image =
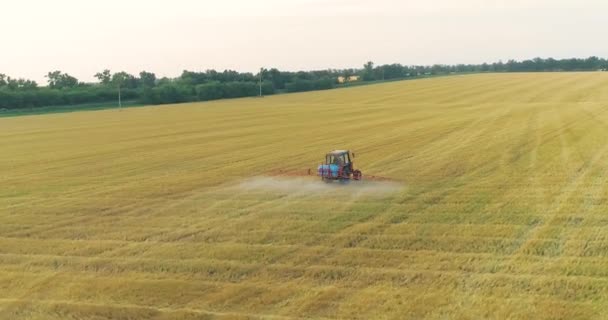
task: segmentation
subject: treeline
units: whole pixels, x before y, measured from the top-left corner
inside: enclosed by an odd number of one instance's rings
[[[89,103],[104,103],[116,101],[119,93],[122,99],[148,104],[160,104],[242,97],[280,93],[330,89],[340,86],[346,86],[353,81],[365,82],[404,79],[437,75],[464,73],[497,72],[539,72],[562,71],[595,71],[608,69],[608,60],[596,57],[591,57],[584,59],[546,59],[536,58],[531,60],[499,62],[494,63],[420,66],[410,66],[398,64],[375,65],[371,62],[366,63],[363,68],[351,69],[289,72],[276,69],[262,69],[256,74],[226,70],[222,72],[211,70],[200,72],[185,71],[177,78],[157,78],[154,73],[143,71],[136,75],[123,72],[112,73],[109,69],[95,74],[96,83],[84,83],[69,74],[58,71],[49,72],[46,76],[48,84],[43,87],[30,80],[12,78],[0,73],[0,109],[12,109],[33,108],[47,106],[65,106]]]

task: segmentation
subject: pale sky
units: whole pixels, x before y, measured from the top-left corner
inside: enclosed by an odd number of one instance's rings
[[[592,55],[608,57],[608,0],[515,0],[493,1],[471,0],[371,0],[170,0],[0,0],[0,73],[32,79],[44,85],[46,72],[58,69],[85,81],[92,81],[95,73],[106,68],[136,74],[142,70],[153,71],[159,76],[177,77],[184,69],[195,71],[232,69],[255,72],[260,66],[291,70],[306,70],[359,67],[369,59],[376,63],[429,64],[477,63],[541,57],[586,57]]]

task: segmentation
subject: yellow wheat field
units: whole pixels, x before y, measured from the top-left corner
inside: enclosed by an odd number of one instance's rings
[[[516,318],[547,319],[601,318],[608,315],[608,73],[548,73],[469,75],[380,84],[327,91],[192,104],[6,118],[0,120],[0,319],[493,319]],[[271,177],[274,172],[314,169],[328,150],[345,148],[356,151],[356,165],[365,173],[394,178],[398,187],[373,184],[359,190],[357,186],[326,186],[316,179]]]

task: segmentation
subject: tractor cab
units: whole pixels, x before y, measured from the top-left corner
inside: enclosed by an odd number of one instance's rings
[[[353,164],[349,150],[335,150],[326,154],[325,159],[325,164],[321,164],[318,168],[318,174],[324,181],[329,182],[333,180],[338,180],[343,181],[352,179],[357,180],[361,180],[361,172],[354,169]],[[354,153],[352,153],[352,158],[354,158]]]
[[[351,163],[350,155],[348,151],[346,150],[336,150],[326,154],[326,163],[324,163],[328,165],[330,164],[334,164],[343,167],[348,167]]]

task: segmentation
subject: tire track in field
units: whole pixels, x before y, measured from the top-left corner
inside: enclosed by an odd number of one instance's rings
[[[309,317],[287,316],[268,313],[263,313],[227,311],[216,311],[199,308],[166,308],[128,303],[121,303],[111,304],[101,303],[83,302],[68,300],[46,299],[39,299],[27,300],[18,298],[16,299],[0,299],[0,302],[7,302],[11,305],[26,304],[40,304],[52,306],[80,307],[85,306],[89,308],[118,309],[128,309],[140,311],[153,311],[162,314],[181,313],[180,316],[184,316],[183,313],[193,314],[204,317],[200,319],[207,319],[207,316],[216,317],[225,317],[229,319],[239,319],[243,318],[250,319],[265,319],[288,320],[297,320],[318,319],[323,320],[334,319],[319,316]],[[152,319],[162,318],[157,313]],[[122,314],[117,309],[113,314]],[[13,310],[12,315],[17,314]],[[98,319],[97,316],[92,319]],[[136,319],[128,317],[127,319]]]
[[[25,292],[21,294],[15,299],[9,303],[3,306],[0,305],[0,318],[7,319],[11,319],[10,315],[16,313],[14,312],[23,309],[27,306],[32,304],[31,296],[32,296],[41,292],[47,292],[53,290],[53,286],[50,286],[56,278],[58,278],[63,272],[57,272],[45,277],[38,281],[28,288]]]
[[[301,292],[303,288],[297,288],[297,284],[307,284],[309,289],[317,290],[329,285],[348,290],[357,290],[383,283],[390,283],[396,285],[402,285],[406,288],[419,287],[422,283],[417,281],[431,280],[452,279],[462,285],[459,279],[466,278],[473,282],[502,283],[514,285],[521,289],[525,289],[529,284],[539,288],[543,288],[555,281],[561,282],[560,287],[564,287],[564,283],[579,284],[581,288],[590,284],[600,285],[599,289],[604,292],[608,289],[608,284],[605,277],[571,276],[560,276],[532,274],[513,274],[501,272],[493,272],[489,270],[477,272],[472,272],[464,270],[426,270],[417,268],[399,267],[344,267],[332,265],[308,266],[289,266],[277,265],[270,267],[261,274],[258,281],[246,281],[240,280],[236,282],[216,279],[144,279],[140,277],[136,280],[130,279],[132,275],[76,274],[73,281],[77,283],[97,282],[92,285],[99,285],[109,280],[113,282],[115,286],[122,284],[128,286],[129,282],[138,283],[146,282],[150,284],[159,283],[171,283],[175,285],[186,283],[197,285],[231,286],[244,288],[249,287],[266,288],[273,290],[272,286],[268,287],[268,283],[280,282],[280,285],[291,287],[296,283],[295,293]],[[343,281],[336,283],[324,276],[333,271],[337,271],[343,274]],[[440,289],[444,288],[440,282],[433,284],[427,281],[426,288]],[[543,296],[560,296],[559,292],[552,292],[548,289],[538,295]],[[582,290],[595,296],[599,296],[602,294],[587,287]],[[491,290],[491,287],[486,286],[478,289]],[[303,278],[307,278],[308,282],[302,282]],[[106,290],[106,296],[110,291]]]
[[[608,176],[606,168],[600,174],[592,180],[590,184],[593,188],[583,195],[582,212],[587,213],[592,208],[597,206],[596,199],[600,199],[608,187]],[[599,234],[588,233],[588,230],[581,228],[577,228],[575,233],[568,236],[568,238],[563,240],[563,244],[566,248],[568,244],[577,241],[586,241],[583,250],[591,243],[595,241],[603,241],[598,238]],[[585,218],[589,215],[585,214],[581,221],[576,223],[582,223]],[[581,257],[585,252],[579,252]]]
[[[541,211],[542,203],[545,197],[545,192],[539,178],[541,166],[538,163],[538,156],[542,138],[540,134],[541,130],[541,117],[539,116],[543,114],[539,111],[540,114],[536,117],[535,128],[535,146],[532,151],[531,156],[529,168],[527,171],[532,174],[532,185],[534,190],[535,196],[536,211],[539,212]]]
[[[309,201],[310,197],[301,192],[293,192],[277,198],[269,200],[262,200],[255,204],[247,206],[247,212],[246,216],[236,212],[236,215],[239,219],[234,221],[237,224],[228,225],[225,223],[215,223],[216,227],[195,231],[187,235],[189,237],[203,236],[208,235],[214,238],[214,234],[222,230],[238,228],[239,226],[254,223],[263,220],[263,216],[269,214],[267,210],[275,211],[290,207],[299,201]],[[314,242],[302,243],[301,247],[295,247],[291,250],[283,254],[273,257],[272,261],[276,261],[282,259],[287,256],[293,255],[296,251],[307,248],[314,243],[321,241],[330,235],[328,232],[323,234],[318,234],[318,238],[312,239]],[[227,186],[223,189],[227,192],[232,192],[237,198],[242,190],[234,186]],[[228,223],[235,216],[231,215],[222,218]],[[267,231],[261,231],[259,236],[263,240]],[[180,237],[176,241],[182,241],[184,237]],[[296,200],[295,203],[290,200]],[[177,232],[181,233],[182,229]],[[238,240],[238,236],[235,238]]]
[[[296,246],[294,246],[289,250],[283,253],[275,255],[266,262],[253,267],[249,272],[260,273],[267,272],[268,268],[274,268],[280,261],[301,258],[302,252],[306,252],[320,243],[331,241],[335,235],[356,226],[372,217],[371,214],[362,221],[348,220],[353,222],[337,232],[319,233],[307,240],[305,239]],[[256,205],[256,209],[253,213],[248,215],[249,220],[260,220],[267,213],[263,208],[271,209],[275,211],[292,206],[294,203],[289,199],[296,199],[296,201],[310,201],[311,197],[302,192],[292,192],[278,201],[274,200],[268,201],[264,201]],[[343,215],[350,215],[349,209],[355,205],[357,197],[351,196],[349,200],[338,206],[327,208],[330,210],[339,207],[339,212]],[[332,253],[339,249],[333,247],[327,250],[325,254],[316,254],[313,259],[302,262],[309,266],[314,265]],[[340,301],[347,299],[353,294],[345,294],[339,297]],[[262,232],[259,236],[263,240],[266,236],[266,232]],[[247,221],[238,220],[240,225]],[[340,303],[334,299],[331,303]],[[323,223],[329,223],[329,221],[323,221]]]
[[[552,203],[553,203],[546,211],[552,215],[542,223],[531,230],[518,249],[518,250],[513,253],[513,257],[509,263],[512,264],[516,262],[517,258],[526,255],[526,252],[533,246],[534,242],[543,231],[554,223],[559,217],[559,213],[568,199],[577,191],[584,180],[589,174],[594,166],[596,166],[604,156],[608,150],[608,144],[597,151],[594,156],[580,167],[571,179],[567,182],[565,186],[561,188],[561,192],[555,198]],[[562,144],[562,148],[569,150],[569,146],[566,144]],[[563,136],[563,131],[559,133]]]
[[[494,124],[508,114],[510,110],[506,109],[499,109],[479,117],[472,118],[465,126],[456,128],[446,133],[441,135],[436,139],[425,145],[419,150],[411,150],[409,154],[399,152],[378,161],[370,163],[370,166],[388,162],[394,163],[393,167],[399,167],[398,164],[410,161],[423,161],[424,158],[432,158],[432,163],[442,163],[442,159],[451,158],[453,154],[457,154],[473,142],[478,140],[491,130],[495,128]],[[420,176],[428,175],[429,172],[433,172],[437,169],[431,168],[427,168],[425,171],[416,173]],[[441,154],[437,156],[437,150],[441,150]],[[475,109],[487,109],[487,106]],[[471,116],[473,115],[473,111],[471,111]],[[451,162],[448,167],[452,165]]]
[[[273,258],[270,262],[270,266],[273,267],[282,261],[287,260],[301,260],[302,254],[312,250],[316,250],[320,244],[329,242],[335,243],[342,240],[341,237],[354,235],[354,239],[345,247],[356,246],[362,235],[368,232],[378,232],[387,228],[386,227],[374,228],[352,232],[364,224],[373,221],[377,221],[391,208],[395,206],[394,201],[382,201],[380,205],[380,212],[375,213],[371,213],[359,220],[353,220],[352,224],[346,226],[338,231],[317,236],[318,240],[311,243],[299,245],[295,249]],[[306,259],[304,263],[308,267],[314,267],[330,257],[341,252],[344,248],[326,245],[326,249],[321,253],[316,253],[313,257]],[[339,305],[341,301],[345,301],[354,296],[355,292],[352,291],[339,296],[337,299],[332,300],[333,303]],[[355,206],[358,198],[355,196],[351,196],[350,201],[347,202],[346,207],[342,211],[346,215],[350,214],[348,209]]]
[[[120,206],[112,207],[109,206],[98,210],[98,213],[89,212],[77,215],[64,217],[65,219],[55,220],[53,224],[34,225],[28,228],[9,235],[18,235],[26,233],[31,234],[49,233],[65,227],[81,225],[85,225],[105,219],[118,219],[123,218],[128,215],[129,217],[136,215],[141,218],[143,216],[149,218],[164,214],[169,210],[176,208],[186,203],[194,201],[202,193],[189,191],[190,192],[184,192],[177,198],[175,194],[170,198],[143,198],[143,202],[120,203]],[[220,202],[216,202],[207,207],[204,211],[209,211],[223,203],[234,200],[239,194],[232,194],[229,199]],[[58,199],[64,199],[64,204],[68,204],[75,198],[71,196],[65,198],[61,197]],[[160,236],[162,232],[158,234],[152,234],[150,237]],[[152,212],[146,216],[139,213]],[[61,208],[62,203],[54,205]],[[204,188],[203,192],[207,192],[208,188]],[[88,196],[92,199],[96,198]]]

